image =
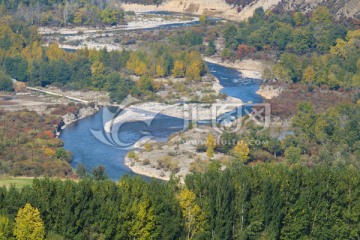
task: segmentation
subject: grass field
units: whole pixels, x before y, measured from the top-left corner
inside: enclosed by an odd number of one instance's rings
[[[17,188],[22,188],[26,186],[32,185],[33,182],[33,178],[27,177],[0,177],[0,187],[5,187],[7,188],[13,185]]]

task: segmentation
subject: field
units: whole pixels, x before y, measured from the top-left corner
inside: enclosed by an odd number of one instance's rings
[[[32,185],[33,181],[34,178],[30,177],[0,177],[0,187],[4,187],[8,188],[13,185],[17,188],[23,188],[23,187]]]

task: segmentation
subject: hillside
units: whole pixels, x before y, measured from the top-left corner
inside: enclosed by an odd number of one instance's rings
[[[199,15],[204,14],[211,16],[221,17],[233,20],[244,20],[251,16],[256,8],[262,7],[266,10],[272,9],[276,9],[280,11],[293,10],[301,10],[306,13],[309,12],[320,5],[324,5],[330,8],[334,15],[341,18],[352,18],[360,20],[360,7],[359,0],[338,0],[332,1],[324,0],[322,1],[314,0],[240,0],[169,0],[158,6],[154,5],[122,4],[122,6],[126,11],[169,11],[186,13]]]

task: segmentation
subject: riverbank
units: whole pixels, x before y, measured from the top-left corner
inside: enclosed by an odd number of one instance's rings
[[[42,35],[47,35],[54,34],[65,35],[88,34],[101,34],[114,32],[119,31],[129,31],[147,29],[151,29],[174,24],[181,25],[181,24],[185,25],[194,23],[198,22],[198,17],[182,16],[178,15],[166,16],[162,17],[161,14],[157,14],[157,17],[150,14],[138,14],[136,15],[127,17],[127,21],[128,21],[126,25],[120,25],[108,27],[103,27],[99,28],[93,27],[76,27],[70,28],[62,27],[64,28],[46,27],[38,27],[38,33]]]
[[[170,174],[166,174],[163,170],[153,168],[149,165],[144,165],[133,160],[126,156],[124,160],[124,164],[133,172],[140,175],[152,178],[155,178],[160,180],[169,181],[171,177]]]
[[[100,110],[98,106],[96,105],[92,107],[92,106],[87,105],[79,109],[77,114],[72,113],[68,113],[63,116],[63,123],[64,123],[61,127],[62,131],[64,129],[71,124],[76,122],[80,120],[91,116],[95,114]]]
[[[283,88],[269,85],[261,85],[259,90],[256,93],[260,95],[265,99],[269,100],[275,98],[279,96],[283,90]]]
[[[241,21],[246,20],[253,15],[256,8],[262,7],[267,10],[273,7],[281,1],[279,0],[258,1],[241,8],[237,8],[232,4],[228,4],[222,0],[169,0],[159,5],[153,5],[131,4],[125,3],[120,6],[126,11],[142,12],[157,11],[167,11],[174,12],[197,15],[205,15],[213,17],[217,17],[227,19],[234,21]]]
[[[219,57],[204,57],[204,61],[208,62],[226,67],[235,69],[241,72],[242,76],[242,77],[247,78],[258,79],[262,79],[262,75],[265,68],[265,64],[263,62],[256,60],[249,59],[240,61],[238,60],[234,62],[224,61]]]

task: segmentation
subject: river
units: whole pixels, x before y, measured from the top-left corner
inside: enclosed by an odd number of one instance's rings
[[[120,149],[103,143],[93,136],[91,130],[99,130],[103,129],[103,110],[100,110],[97,114],[69,125],[61,134],[60,138],[64,140],[65,148],[73,153],[73,159],[71,163],[72,167],[76,168],[78,164],[83,163],[90,172],[95,167],[99,165],[105,166],[108,175],[112,180],[117,180],[125,174],[133,175],[132,171],[124,164],[124,159],[129,150]],[[249,102],[258,103],[262,101],[262,97],[255,93],[259,88],[260,84],[260,80],[246,79],[242,78],[239,72],[233,69],[214,64],[208,63],[208,67],[210,72],[219,79],[221,85],[224,87],[222,92],[230,96],[241,99],[245,102]],[[144,132],[148,132],[159,141],[166,141],[171,134],[184,130],[184,120],[160,115],[154,119],[150,127],[141,122],[127,123],[121,127],[118,136],[111,136],[127,142],[132,143],[144,136]]]

